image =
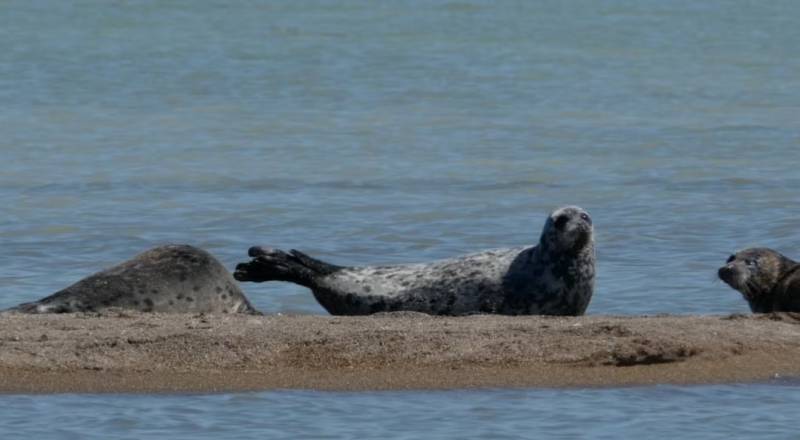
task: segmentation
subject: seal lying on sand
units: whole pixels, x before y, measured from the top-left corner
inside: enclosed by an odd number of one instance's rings
[[[800,312],[800,264],[788,258],[773,250],[765,248],[749,248],[730,256],[725,265],[718,270],[718,277],[734,289],[740,291],[748,303],[753,313],[761,313],[787,311]]]
[[[234,277],[240,281],[290,281],[310,288],[321,305],[333,315],[360,315],[386,311],[413,311],[442,315],[460,315],[474,313],[573,315],[583,314],[592,296],[595,272],[595,258],[592,223],[588,214],[580,207],[568,206],[555,210],[546,221],[537,246],[487,251],[430,263],[392,266],[342,267],[317,260],[295,250],[288,252],[254,247],[249,250],[252,261],[237,265]]]
[[[146,312],[185,313],[258,313],[251,305],[223,265],[206,251],[187,245],[168,245],[151,249],[125,262],[87,277],[68,287],[36,302],[21,304],[7,311],[26,313],[61,313],[99,311],[109,308],[131,309]]]

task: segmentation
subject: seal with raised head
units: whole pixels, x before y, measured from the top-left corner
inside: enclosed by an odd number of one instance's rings
[[[579,207],[567,206],[556,210],[547,218],[538,244],[534,246],[492,250],[429,263],[385,266],[342,267],[320,261],[295,250],[289,252],[252,246],[248,251],[251,261],[237,265],[234,276],[239,281],[261,282],[274,280],[292,282],[310,288],[318,302],[330,313],[336,315],[358,315],[396,311],[413,311],[439,315],[460,315],[476,313],[492,313],[512,315],[580,315],[584,313],[592,296],[595,276],[595,257],[592,222],[588,213]]]
[[[782,312],[800,312],[800,264],[771,249],[765,248],[749,248],[740,251],[729,257],[725,265],[718,269],[718,277],[735,290],[739,291],[748,302],[753,313]]]
[[[125,262],[87,277],[49,296],[34,302],[24,303],[7,310],[11,312],[30,313],[51,313],[96,312],[111,308],[117,308],[150,312],[177,313],[257,313],[240,289],[228,270],[207,251],[188,245],[167,245],[150,249]]]

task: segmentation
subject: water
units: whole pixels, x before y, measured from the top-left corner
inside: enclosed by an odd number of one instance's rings
[[[578,390],[494,390],[472,391],[333,393],[302,391],[280,391],[230,395],[150,396],[123,395],[114,397],[89,395],[11,396],[4,398],[4,411],[0,426],[7,439],[24,438],[15,434],[21,431],[38,439],[148,439],[152,438],[193,439],[245,438],[296,439],[374,438],[387,439],[508,439],[549,437],[562,439],[675,438],[728,439],[732,437],[778,439],[796,438],[796,413],[786,409],[800,406],[800,392],[795,384],[777,382],[770,384],[690,387],[662,386],[641,388]],[[31,423],[30,417],[44,418],[47,423]]]
[[[10,1],[0,5],[0,262],[0,308],[38,298],[157,244],[182,241],[206,248],[232,268],[253,244],[298,248],[338,264],[419,262],[478,250],[535,242],[548,211],[562,204],[579,204],[591,212],[596,226],[599,273],[589,314],[724,313],[748,311],[740,296],[715,279],[715,270],[735,249],[759,244],[800,258],[798,229],[800,58],[799,3],[790,1],[426,2],[160,2],[59,2],[51,0]],[[71,396],[3,397],[3,438],[44,434],[44,429],[64,425],[63,438],[92,430],[88,419],[118,434],[196,436],[218,425],[243,438],[253,434],[239,422],[244,410],[259,430],[275,411],[283,425],[349,437],[387,431],[396,414],[419,420],[405,429],[442,437],[501,433],[509,435],[580,433],[585,426],[603,425],[591,434],[609,437],[680,419],[682,431],[747,436],[741,421],[766,423],[779,433],[782,409],[798,397],[794,384],[575,391],[529,391],[373,394],[279,393],[211,396]],[[324,313],[305,289],[278,283],[242,286],[255,305],[266,312]],[[580,409],[581,417],[561,426],[533,416]],[[337,415],[374,413],[370,423],[342,422]],[[643,420],[624,423],[619,413],[640,412]],[[20,421],[35,416],[40,423],[30,426]]]

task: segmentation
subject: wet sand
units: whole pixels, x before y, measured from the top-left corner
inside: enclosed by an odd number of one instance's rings
[[[517,387],[618,386],[661,383],[684,384],[766,380],[778,376],[800,376],[800,314],[712,316],[664,316],[642,317],[585,316],[580,318],[480,316],[453,318],[410,313],[383,314],[366,317],[197,315],[142,314],[124,311],[99,314],[34,315],[0,315],[0,392],[202,392],[288,388],[334,390],[430,389],[485,387]]]

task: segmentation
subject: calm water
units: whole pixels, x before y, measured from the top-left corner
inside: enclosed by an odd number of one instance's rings
[[[679,438],[728,439],[732,438],[797,439],[796,410],[800,403],[797,384],[776,382],[771,384],[688,387],[661,386],[645,388],[582,390],[496,390],[474,391],[337,393],[301,391],[266,392],[229,395],[149,396],[122,395],[113,397],[88,395],[10,396],[3,398],[3,416],[0,421],[4,439],[31,438],[46,440],[77,439],[220,439],[224,438],[265,439],[439,439],[464,438],[477,439],[560,438],[564,439]]]
[[[761,244],[800,258],[799,202],[800,167],[800,2],[704,1],[377,2],[371,1],[211,2],[10,0],[0,6],[0,308],[41,297],[149,247],[167,242],[186,242],[209,249],[231,268],[253,244],[298,248],[340,264],[418,262],[489,248],[535,242],[548,211],[562,204],[579,204],[593,213],[600,272],[590,314],[728,313],[748,310],[738,295],[715,279],[715,269],[737,248]],[[745,435],[756,425],[779,431],[789,420],[780,411],[800,400],[794,384],[610,390],[352,394],[280,393],[203,396],[102,396],[2,397],[1,435],[73,437],[102,427],[123,436],[212,437],[218,428],[241,438],[286,428],[300,436],[389,437],[400,422],[410,438],[552,434],[582,434],[588,426],[599,437],[639,431],[681,419],[681,432]],[[266,312],[324,313],[306,290],[285,284],[243,286],[255,305]],[[580,417],[559,419],[565,411]]]

